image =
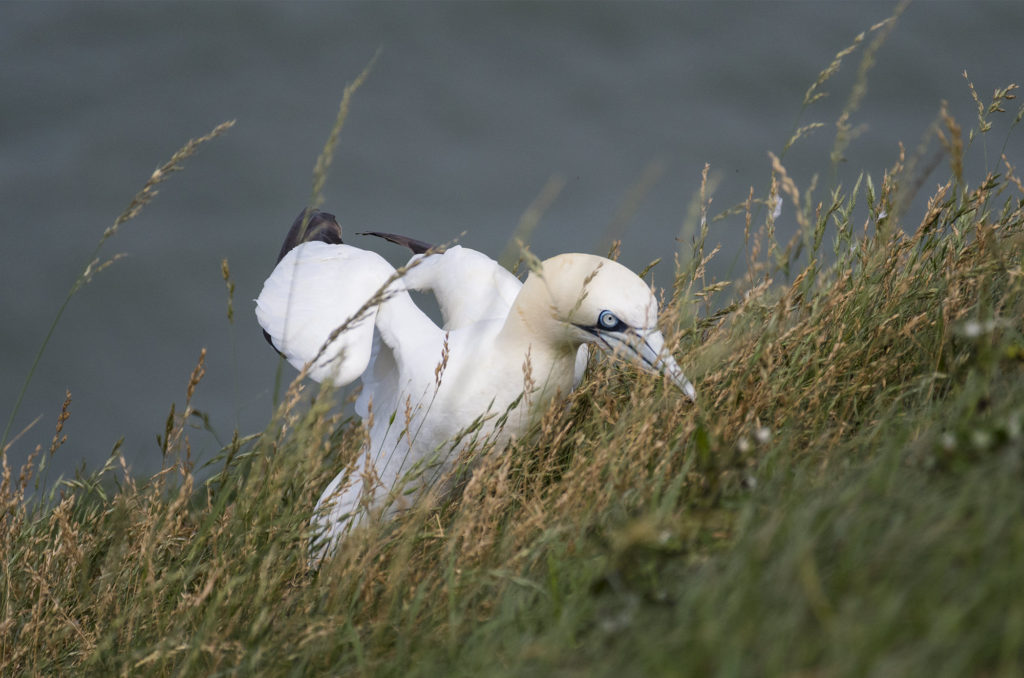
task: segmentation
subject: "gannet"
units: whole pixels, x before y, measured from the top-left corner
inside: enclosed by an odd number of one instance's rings
[[[647,371],[664,375],[692,401],[696,393],[671,354],[657,325],[658,303],[648,284],[623,265],[603,257],[575,253],[558,255],[536,265],[523,282],[486,255],[457,245],[437,252],[425,243],[402,236],[373,233],[409,247],[415,254],[400,273],[378,254],[342,243],[341,228],[332,214],[304,209],[290,229],[274,269],[256,300],[256,316],[269,342],[289,363],[316,381],[342,386],[361,378],[363,386],[354,408],[370,430],[364,452],[335,477],[320,497],[313,519],[315,561],[332,552],[347,531],[373,517],[387,516],[450,472],[464,444],[487,442],[499,447],[526,430],[535,415],[556,399],[565,397],[582,375],[588,345],[627,359]],[[440,308],[444,326],[438,327],[413,301],[408,290],[433,292]]]

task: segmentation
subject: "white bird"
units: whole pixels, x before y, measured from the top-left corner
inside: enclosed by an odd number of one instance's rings
[[[657,326],[658,304],[649,286],[618,262],[588,254],[563,254],[544,261],[522,282],[483,253],[457,246],[435,253],[426,243],[388,234],[375,234],[409,247],[415,254],[401,274],[377,254],[341,243],[341,230],[332,214],[303,210],[287,236],[277,264],[256,301],[256,316],[269,341],[292,364],[318,382],[330,381],[339,386],[363,379],[355,410],[369,427],[368,445],[361,456],[335,477],[321,496],[312,523],[320,538],[314,547],[315,561],[330,553],[351,528],[417,494],[448,475],[463,446],[484,441],[499,446],[525,431],[534,416],[556,398],[566,396],[582,374],[588,344],[627,358],[648,371],[666,375],[693,401],[695,391],[670,353]],[[436,296],[444,322],[440,328],[415,305],[407,290],[430,291]]]

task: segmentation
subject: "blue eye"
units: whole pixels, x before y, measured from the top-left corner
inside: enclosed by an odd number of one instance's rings
[[[621,328],[619,327],[625,324],[620,319],[609,311],[605,310],[599,314],[598,321],[599,327],[605,330],[616,330]]]

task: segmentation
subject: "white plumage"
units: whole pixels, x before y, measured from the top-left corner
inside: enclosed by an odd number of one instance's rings
[[[611,260],[584,254],[564,254],[548,260],[523,283],[483,253],[460,247],[413,256],[403,276],[377,254],[340,243],[340,230],[332,216],[314,212],[313,217],[329,217],[337,235],[282,248],[282,257],[256,300],[256,317],[275,347],[299,370],[312,360],[308,375],[316,381],[329,380],[340,386],[362,377],[363,386],[355,410],[369,425],[369,448],[355,463],[338,474],[321,496],[312,522],[321,536],[316,558],[330,552],[346,532],[385,506],[389,512],[450,471],[462,444],[488,437],[498,445],[523,432],[536,412],[571,390],[585,360],[589,343],[630,359],[649,371],[665,374],[692,400],[695,391],[671,356],[657,327],[657,302],[649,287],[631,271]],[[445,321],[440,328],[413,303],[409,289],[433,292]],[[288,240],[302,240],[301,229],[293,228]],[[337,336],[324,348],[333,331]]]

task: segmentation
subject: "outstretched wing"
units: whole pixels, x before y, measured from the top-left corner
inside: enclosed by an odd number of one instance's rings
[[[518,279],[492,259],[479,252],[459,246],[454,246],[441,253],[420,254],[413,257],[409,262],[419,262],[412,266],[403,278],[406,288],[431,292],[435,295],[444,320],[444,329],[450,330],[468,326],[483,320],[505,318],[522,286]]]
[[[334,215],[311,208],[304,208],[295,219],[286,236],[275,262],[279,263],[287,253],[303,242],[319,241],[331,244],[342,244],[342,231]],[[263,334],[268,343],[277,350],[269,333],[264,329]]]
[[[409,248],[416,255],[410,261],[411,266],[403,277],[403,281],[408,289],[434,293],[443,317],[445,331],[470,325],[482,320],[505,318],[522,285],[521,281],[491,258],[477,251],[456,245],[441,251],[429,251],[437,249],[434,245],[402,235],[379,232],[366,232],[359,235],[372,235]]]
[[[308,376],[317,381],[331,380],[337,385],[349,384],[363,373],[370,358],[373,341],[374,321],[379,307],[369,303],[396,270],[377,254],[345,245],[315,241],[301,243],[286,253],[265,283],[256,303],[256,317],[275,347],[297,370],[316,357]],[[337,328],[343,329],[321,354],[321,348]],[[390,291],[404,293],[400,281],[392,284]]]

